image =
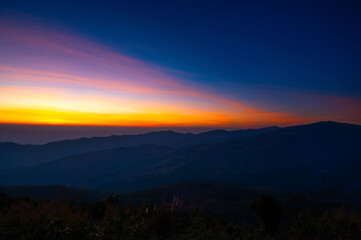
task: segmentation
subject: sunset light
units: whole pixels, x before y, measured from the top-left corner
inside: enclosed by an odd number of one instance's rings
[[[278,239],[309,240],[332,239],[361,240],[361,6],[360,1],[326,1],[212,0],[208,1],[108,0],[0,0],[0,240],[44,240],[48,239],[77,240],[225,240]]]
[[[286,124],[306,122],[319,118],[317,116],[309,117],[294,111],[277,110],[277,102],[266,105],[267,100],[256,96],[246,102],[235,93],[227,94],[222,90],[192,80],[193,76],[187,73],[164,68],[120,54],[104,46],[67,33],[51,29],[44,24],[38,25],[2,17],[0,23],[1,45],[0,68],[0,105],[1,123],[87,125],[124,126],[207,126],[218,127],[257,126],[269,124]]]

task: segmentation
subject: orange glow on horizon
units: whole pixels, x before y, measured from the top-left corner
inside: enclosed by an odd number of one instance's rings
[[[9,85],[0,88],[0,123],[15,124],[39,124],[62,125],[81,125],[104,126],[174,126],[194,127],[203,126],[212,127],[253,126],[260,122],[274,123],[293,122],[298,120],[286,114],[264,112],[260,111],[256,112],[234,111],[235,106],[231,104],[231,110],[223,110],[218,107],[208,106],[199,107],[193,102],[166,102],[154,100],[150,101],[139,99],[130,99],[126,97],[117,96],[108,96],[106,92],[90,90],[86,91],[77,91],[73,92],[63,88],[52,88],[36,87],[14,86]]]
[[[0,56],[0,112],[1,116],[0,123],[29,124],[82,125],[129,126],[223,126],[238,125],[252,122],[285,119],[285,114],[272,113],[248,106],[241,101],[223,97],[217,94],[203,90],[201,86],[191,87],[188,80],[177,78],[166,73],[170,69],[163,69],[114,52],[104,47],[62,32],[57,32],[28,25],[18,28],[1,23],[0,30],[4,37],[2,46],[9,57],[16,59],[16,64],[9,63],[8,59]],[[88,66],[97,66],[96,71]]]
[[[61,125],[80,125],[103,126],[162,126],[166,125],[173,126],[195,126],[202,125],[207,126],[226,125],[226,117],[218,114],[206,113],[195,115],[191,115],[175,113],[138,113],[116,114],[96,113],[69,111],[65,111],[61,109],[33,108],[26,109],[22,108],[15,108],[7,109],[1,108],[0,113],[3,117],[1,118],[0,123],[23,124],[38,124]]]
[[[262,97],[244,98],[232,94],[224,89],[211,88],[201,81],[197,82],[187,78],[190,74],[175,70],[162,68],[118,53],[106,47],[67,33],[22,22],[15,22],[0,18],[0,99],[0,123],[17,124],[85,125],[104,126],[184,126],[197,127],[204,126],[224,128],[246,126],[289,125],[321,120],[328,116],[337,121],[339,109],[349,111],[344,115],[354,121],[360,118],[359,101],[350,100],[339,98],[293,94],[285,99],[298,98],[304,102],[321,103],[318,107],[313,107],[311,112],[307,108],[299,109],[293,106],[285,108],[284,99],[276,105],[273,101],[275,97],[271,95],[271,101]],[[330,102],[339,103],[336,110],[322,112]],[[275,95],[286,95],[282,92]]]

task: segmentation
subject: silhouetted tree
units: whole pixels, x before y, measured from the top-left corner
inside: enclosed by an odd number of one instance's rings
[[[263,225],[266,232],[274,233],[276,231],[281,219],[281,209],[279,203],[270,195],[261,195],[258,200],[255,201],[250,204],[250,207],[257,215],[261,224]]]

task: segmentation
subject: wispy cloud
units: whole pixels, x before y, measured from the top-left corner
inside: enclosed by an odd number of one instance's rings
[[[253,104],[230,96],[225,92],[215,88],[211,90],[187,78],[190,74],[164,68],[126,56],[102,45],[78,36],[35,24],[0,17],[0,98],[0,113],[3,117],[0,122],[7,123],[77,124],[99,125],[186,126],[254,126],[280,123],[285,124],[306,121],[297,111],[278,111],[276,107],[267,105],[256,99]]]

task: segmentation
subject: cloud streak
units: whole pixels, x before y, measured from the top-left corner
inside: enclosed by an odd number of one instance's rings
[[[306,121],[303,117],[296,113],[285,111],[269,110],[273,107],[265,107],[257,100],[254,104],[231,97],[225,97],[227,94],[216,89],[211,90],[187,78],[188,74],[177,71],[156,66],[121,54],[104,46],[74,35],[65,32],[34,24],[14,20],[1,17],[0,22],[0,97],[0,113],[3,117],[0,123],[59,124],[92,125],[137,126],[219,126],[225,127],[254,126],[272,124],[291,124]]]

